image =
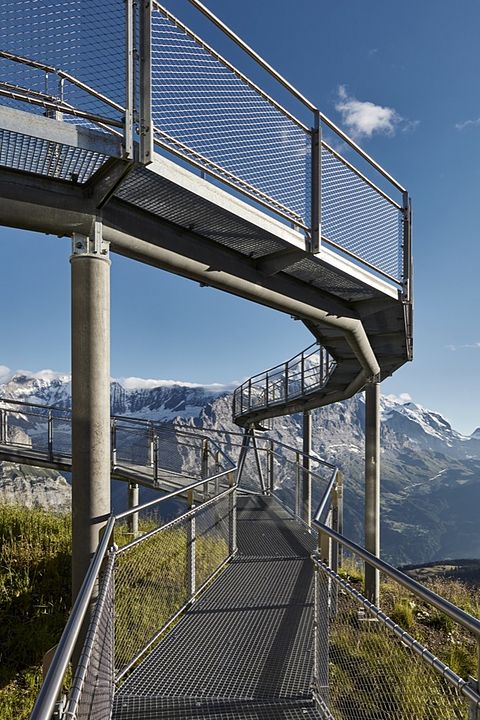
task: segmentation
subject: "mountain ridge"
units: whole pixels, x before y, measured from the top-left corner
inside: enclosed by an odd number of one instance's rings
[[[424,562],[447,556],[480,557],[480,532],[473,509],[480,499],[480,433],[477,429],[470,436],[462,435],[439,413],[426,409],[407,398],[385,395],[381,397],[382,493],[382,544],[384,557],[397,563]],[[195,383],[157,382],[137,378],[131,383],[112,382],[112,413],[200,428],[241,432],[232,420],[230,387],[218,385],[202,386]],[[345,509],[346,535],[361,540],[363,518],[364,400],[361,394],[347,401],[315,410],[313,416],[313,449],[320,457],[339,466],[344,473],[346,490]],[[68,375],[50,372],[36,373],[22,372],[10,374],[0,386],[0,396],[68,408],[70,404],[70,380]],[[301,414],[276,418],[271,436],[297,447],[303,430]]]

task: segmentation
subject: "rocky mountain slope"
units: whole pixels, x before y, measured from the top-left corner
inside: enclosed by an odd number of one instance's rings
[[[440,414],[425,409],[414,403],[386,396],[382,398],[382,550],[384,557],[397,563],[423,562],[446,557],[480,557],[480,528],[477,520],[480,495],[480,428],[469,436],[460,435]],[[112,412],[189,426],[240,432],[232,421],[230,388],[219,386],[200,386],[131,379],[112,383]],[[363,495],[364,399],[360,395],[348,401],[314,411],[314,450],[321,457],[340,466],[344,473],[346,490],[345,505],[347,535],[361,540],[363,516]],[[0,387],[0,396],[68,408],[70,401],[69,376],[45,372],[11,374]],[[22,467],[13,468],[4,462],[1,469],[0,492],[4,498],[15,496],[15,486],[22,488],[19,498],[22,503],[30,491],[26,489],[30,482],[32,503],[44,503],[53,493],[45,488],[61,482],[57,473],[44,470],[35,471]],[[297,447],[301,437],[301,416],[276,418],[271,435]],[[227,441],[224,449],[234,455],[238,450]],[[64,498],[67,487],[57,484],[58,492]]]

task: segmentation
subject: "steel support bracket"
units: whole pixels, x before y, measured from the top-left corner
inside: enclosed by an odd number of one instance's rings
[[[110,244],[103,239],[102,224],[101,220],[97,218],[93,223],[92,232],[89,236],[74,232],[72,236],[72,256],[82,256],[84,255],[93,256],[108,260],[109,258],[109,250]]]

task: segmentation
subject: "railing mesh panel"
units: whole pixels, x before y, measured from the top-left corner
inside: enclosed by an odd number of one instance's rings
[[[90,623],[86,638],[71,689],[68,709],[65,716],[74,720],[110,720],[114,690],[113,679],[114,627],[113,615],[114,599],[113,563],[115,558],[111,556],[108,561],[107,567],[99,583],[99,593]]]
[[[402,641],[392,628],[402,629],[386,616],[379,620],[376,613],[368,609],[365,599],[347,583],[339,584],[330,570],[319,564],[316,574],[315,608],[316,616],[315,678],[316,690],[335,720],[466,720],[469,716],[469,703],[457,687],[409,647],[406,632]]]
[[[184,606],[190,596],[187,579],[187,556],[188,520],[180,519],[165,529],[161,529],[153,535],[149,536],[118,554],[115,570],[116,600],[115,627],[115,664],[117,673],[121,672],[180,608]]]
[[[321,179],[322,211],[322,236],[398,281],[402,280],[402,248],[403,214],[393,205],[327,149],[322,147],[322,175]]]
[[[159,638],[164,629],[185,607],[192,597],[192,593],[199,589],[229,556],[230,506],[230,495],[234,492],[233,488],[229,493],[206,500],[198,495],[198,507],[164,526],[155,529],[117,551],[115,569],[115,668],[117,678],[133,660]],[[140,519],[140,532],[154,528],[158,522],[158,518]],[[118,533],[115,537],[122,541],[122,534]],[[128,539],[128,532],[123,537]]]
[[[229,543],[230,515],[229,508],[230,496],[225,496],[220,500],[199,511],[196,517],[196,557],[195,561],[196,587],[201,587],[212,575],[216,570],[229,556]]]
[[[125,106],[125,57],[125,2],[121,0],[106,0],[99,2],[80,0],[5,0],[0,9],[0,49],[10,52],[69,73],[98,92],[121,105]],[[61,82],[56,73],[50,73],[0,57],[0,77],[22,93],[27,90],[30,97],[59,100],[84,111],[118,119],[118,113],[83,90],[66,81]],[[0,103],[41,114],[46,114],[44,109],[0,96]],[[72,119],[78,124],[83,121]]]
[[[154,1],[152,29],[153,120],[157,140],[166,148],[198,164],[207,171],[212,171],[227,181],[295,221],[309,226],[310,186],[310,135],[265,98],[211,52],[165,10]]]

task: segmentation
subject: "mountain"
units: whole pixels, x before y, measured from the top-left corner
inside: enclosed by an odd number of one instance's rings
[[[480,557],[480,528],[477,520],[480,495],[480,428],[467,437],[456,431],[445,418],[410,401],[405,402],[389,395],[381,398],[382,518],[382,555],[394,563],[419,563],[447,557]],[[112,413],[158,420],[181,427],[195,426],[217,431],[211,436],[220,441],[223,437],[218,431],[241,433],[231,418],[231,388],[219,385],[208,386],[132,378],[112,382]],[[363,518],[364,395],[358,395],[350,400],[315,410],[313,422],[313,450],[322,458],[339,466],[345,477],[345,519],[346,535],[361,541]],[[12,372],[0,386],[0,396],[68,408],[70,401],[69,376],[46,371],[41,373]],[[300,448],[302,427],[300,415],[275,419],[270,436]],[[237,457],[241,435],[226,439],[222,448],[233,457]],[[277,483],[291,482],[291,472],[287,481],[288,455],[285,451],[282,467],[277,468]],[[38,476],[47,484],[58,482],[58,473],[38,469]],[[114,490],[115,506],[124,503],[125,487]],[[5,480],[17,472],[4,462],[1,470]],[[23,467],[24,476],[32,479],[32,471]],[[41,495],[41,482],[33,494]],[[25,488],[25,482],[16,481]]]

